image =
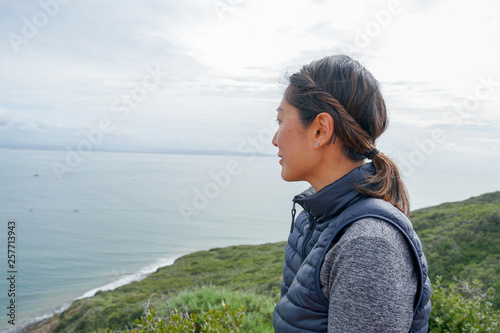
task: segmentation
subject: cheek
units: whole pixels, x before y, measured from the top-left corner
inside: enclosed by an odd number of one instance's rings
[[[281,132],[280,139],[281,139],[280,142],[282,149],[286,150],[289,149],[293,149],[294,145],[293,134],[288,130]]]

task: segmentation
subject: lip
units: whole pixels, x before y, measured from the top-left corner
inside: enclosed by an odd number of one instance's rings
[[[280,157],[279,163],[282,164],[283,159],[282,155],[278,154],[278,157]]]

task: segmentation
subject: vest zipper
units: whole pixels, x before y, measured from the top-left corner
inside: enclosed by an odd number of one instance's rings
[[[292,215],[292,219],[290,233],[292,233],[294,229],[295,216],[296,212],[295,206],[295,202],[294,200],[292,209],[291,213]]]
[[[306,236],[306,237],[303,244],[302,251],[302,256],[304,260],[306,256],[306,248],[307,244],[311,238],[314,231],[315,223],[314,219],[313,219],[310,230],[311,230]],[[290,233],[292,233],[294,229],[294,224],[295,220],[296,210],[295,206],[296,202],[294,200],[291,212],[292,216],[291,226]]]

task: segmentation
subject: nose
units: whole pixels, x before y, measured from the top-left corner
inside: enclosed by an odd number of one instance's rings
[[[272,140],[272,144],[276,147],[278,147],[277,144],[277,136],[278,132],[277,130]]]

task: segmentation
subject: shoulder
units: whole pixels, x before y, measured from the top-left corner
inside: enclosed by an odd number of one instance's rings
[[[345,230],[339,239],[327,253],[326,257],[335,257],[347,251],[357,250],[355,254],[362,255],[372,255],[373,250],[377,253],[390,252],[394,255],[401,258],[405,262],[412,263],[412,254],[409,243],[400,230],[389,222],[380,219],[368,217],[358,220],[349,225]],[[381,259],[384,259],[379,255],[377,256]]]
[[[340,274],[357,274],[365,275],[369,278],[374,276],[377,271],[379,275],[397,274],[401,277],[405,277],[406,282],[412,284],[416,283],[416,270],[412,252],[409,243],[400,231],[390,223],[380,219],[372,218],[363,218],[352,223],[345,231],[339,239],[326,253],[320,272],[320,283],[325,295],[328,299],[328,291]]]
[[[406,239],[398,228],[390,223],[380,219],[368,217],[353,222],[350,226],[348,226],[339,240],[334,246],[338,248],[348,244],[359,238],[361,238],[384,241],[391,245],[396,250],[403,252],[408,252],[408,245]]]

